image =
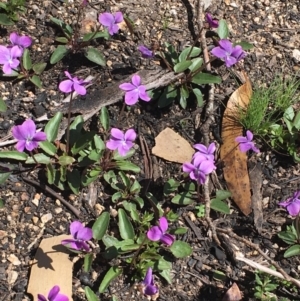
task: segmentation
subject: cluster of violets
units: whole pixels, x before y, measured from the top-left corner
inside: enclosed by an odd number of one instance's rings
[[[24,49],[30,47],[32,43],[32,39],[30,37],[26,36],[19,36],[16,32],[12,32],[10,35],[10,39],[11,45],[6,46],[0,45],[0,64],[3,65],[2,68],[4,74],[10,75],[13,71],[17,69],[20,64],[20,62],[19,58],[23,55]]]

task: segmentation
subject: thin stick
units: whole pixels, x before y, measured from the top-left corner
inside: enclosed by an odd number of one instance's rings
[[[65,200],[62,196],[58,194],[52,189],[46,185],[44,184],[42,185],[36,181],[23,176],[24,177],[22,177],[24,181],[30,184],[38,187],[43,189],[47,192],[54,196],[55,198],[59,199],[64,206],[67,207],[78,219],[80,216],[80,211],[73,206]]]

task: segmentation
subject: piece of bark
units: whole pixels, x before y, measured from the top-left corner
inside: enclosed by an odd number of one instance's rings
[[[57,284],[60,288],[60,293],[61,293],[69,297],[69,301],[72,301],[72,263],[69,259],[69,253],[66,247],[61,244],[61,240],[71,238],[71,235],[61,235],[42,240],[36,253],[31,269],[28,287],[28,293],[32,295],[34,301],[38,301],[37,294],[42,294],[47,298],[49,291]]]

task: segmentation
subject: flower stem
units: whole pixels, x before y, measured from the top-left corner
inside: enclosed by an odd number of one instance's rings
[[[66,152],[68,155],[69,151],[70,135],[70,125],[71,113],[71,109],[73,97],[73,90],[70,95],[70,99],[68,112],[67,125],[67,130],[66,147]]]
[[[34,152],[30,151],[30,153],[34,161],[38,166],[39,164],[36,159],[35,156],[36,155],[32,153]]]

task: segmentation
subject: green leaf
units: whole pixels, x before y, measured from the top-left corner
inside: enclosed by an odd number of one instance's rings
[[[171,245],[170,250],[175,257],[178,258],[183,258],[188,256],[192,254],[192,250],[193,251],[189,244],[185,242],[177,240]]]
[[[113,159],[117,161],[122,161],[131,157],[135,152],[134,148],[133,148],[131,149],[130,149],[128,153],[124,156],[121,156],[117,150],[113,152]]]
[[[30,53],[28,49],[26,48],[23,53],[23,65],[26,71],[27,69],[27,71],[30,70],[32,67],[32,62],[30,57]]]
[[[100,112],[100,120],[101,124],[105,131],[108,131],[110,127],[109,113],[108,112],[107,107],[103,106]]]
[[[130,221],[124,209],[120,208],[118,211],[118,215],[119,225],[120,237],[121,235],[122,239],[133,239],[135,236],[135,234],[133,226]]]
[[[102,151],[106,149],[105,142],[104,144],[103,140],[97,135],[94,136],[94,141],[95,149],[99,151]]]
[[[178,205],[189,205],[195,202],[194,201],[192,198],[192,194],[188,192],[180,192],[180,193],[176,195],[172,198],[171,202]]]
[[[90,33],[84,34],[83,39],[84,42],[89,41],[92,37],[92,41],[94,39],[100,38],[103,38],[108,39],[110,35],[109,35],[108,31],[104,31],[102,32],[98,32],[95,34],[94,32]]]
[[[71,149],[72,154],[74,155],[78,153],[82,150],[86,148],[90,142],[94,140],[94,137],[95,133],[91,131],[92,132],[88,132],[80,136],[78,140],[76,141]]]
[[[50,63],[52,64],[56,64],[58,62],[69,53],[70,50],[64,45],[58,45],[57,47],[52,54],[50,58]]]
[[[170,262],[166,260],[162,257],[157,261],[155,263],[154,268],[160,271],[163,270],[170,270],[172,269],[172,265],[171,262]]]
[[[33,83],[33,84],[39,88],[42,88],[42,84],[39,76],[35,75],[33,75],[33,76],[28,79]]]
[[[104,56],[97,49],[93,48],[88,48],[86,53],[85,54],[86,58],[95,63],[101,66],[106,66],[106,62]]]
[[[191,60],[187,60],[189,61],[184,61],[177,63],[174,67],[174,69],[173,67],[175,73],[179,73],[184,71],[187,70],[192,63]]]
[[[187,228],[181,227],[178,228],[174,230],[176,231],[172,231],[172,234],[181,235],[181,234],[185,234],[187,232]]]
[[[102,239],[102,240],[104,244],[107,248],[117,245],[119,243],[118,239],[112,236],[110,236],[106,234],[105,234]]]
[[[163,192],[165,196],[166,196],[176,191],[177,191],[178,187],[180,186],[180,182],[175,180],[172,178],[168,180],[164,185]]]
[[[13,172],[0,172],[0,184],[3,184],[9,177],[12,173]],[[1,205],[0,207],[1,209]]]
[[[197,88],[195,88],[194,87],[193,92],[196,97],[197,101],[197,105],[198,107],[202,107],[204,104],[203,100],[203,96],[201,90]]]
[[[297,245],[294,245],[290,247],[286,250],[284,254],[284,258],[288,258],[292,256],[300,255],[300,246],[299,244],[295,244]]]
[[[125,210],[129,212],[131,217],[133,221],[138,221],[140,220],[137,208],[136,209],[136,204],[132,203],[127,202],[129,201],[124,201],[123,204],[123,208],[124,206]]]
[[[65,37],[56,37],[55,40],[56,41],[60,43],[67,44],[69,40]]]
[[[110,268],[104,277],[104,278],[101,283],[99,288],[99,292],[102,293],[106,290],[110,283],[111,282],[116,278],[122,273],[122,269],[119,268],[115,266],[114,266]]]
[[[85,287],[85,294],[88,301],[99,301],[98,297],[96,295],[91,289],[90,287],[86,286]]]
[[[229,214],[230,213],[230,209],[227,203],[224,202],[220,200],[215,198],[216,199],[212,199],[211,201],[210,208],[225,214]]]
[[[3,13],[0,13],[0,24],[2,25],[9,26],[14,25],[14,22],[9,18],[7,14]]]
[[[139,193],[141,189],[141,187],[140,183],[136,180],[134,180],[134,181],[130,188],[130,193],[135,194]]]
[[[98,217],[93,225],[92,229],[93,231],[93,238],[97,240],[101,240],[104,236],[105,235],[109,225],[110,217],[109,213],[107,212],[102,212],[100,216]]]
[[[48,183],[52,185],[53,184],[55,179],[56,171],[51,163],[46,166],[47,175]]]
[[[79,138],[81,136],[84,123],[84,120],[82,115],[78,115],[71,124],[70,127],[70,145],[73,145]]]
[[[91,253],[87,254],[84,257],[84,272],[88,273],[89,271],[90,273],[92,263],[93,261],[93,254]]]
[[[179,56],[179,62],[187,61],[186,60],[188,55],[190,52],[189,58],[192,58],[197,56],[201,53],[201,49],[197,47],[193,47],[192,52],[191,50],[191,54],[190,51],[192,47],[192,46],[189,47],[184,49]]]
[[[56,139],[61,121],[63,114],[60,112],[58,112],[50,119],[45,127],[44,131],[47,135],[47,139],[49,142],[53,142]]]
[[[234,45],[238,45],[242,46],[243,50],[251,50],[254,46],[254,45],[248,42],[244,41],[240,41],[235,43],[234,44]]]
[[[229,31],[226,21],[224,19],[220,19],[222,20],[219,20],[219,25],[217,29],[217,32],[220,39],[227,39],[229,35]]]
[[[293,121],[293,125],[298,131],[300,128],[300,111],[298,111]]]
[[[160,275],[170,284],[172,284],[171,272],[171,268],[170,270],[164,270],[159,272]]]
[[[66,166],[71,165],[74,161],[75,163],[75,159],[72,157],[67,155],[63,155],[59,157],[58,162],[61,166]]]
[[[0,112],[6,112],[7,108],[7,106],[5,102],[1,97],[0,100]]]
[[[203,63],[203,59],[201,58],[196,58],[192,60],[192,64],[189,66],[189,70],[192,72],[194,72],[199,69],[202,65]]]
[[[229,191],[225,190],[217,190],[216,193],[216,198],[218,198],[220,200],[224,200],[230,197],[231,195],[231,193]]]
[[[111,199],[113,203],[115,203],[120,199],[122,198],[122,193],[118,191],[119,192],[117,192],[113,194]]]
[[[279,238],[283,240],[285,243],[290,244],[288,245],[295,244],[297,241],[297,233],[296,235],[293,233],[289,231],[282,231],[277,234]]]
[[[56,154],[57,150],[55,146],[55,145],[50,142],[46,140],[47,141],[43,141],[39,143],[40,148],[48,154],[48,155],[53,156]]]
[[[130,162],[126,161],[122,161],[120,160],[115,162],[116,166],[117,169],[125,171],[131,171],[137,173],[141,172],[140,171],[140,168],[134,164]]]
[[[78,169],[74,169],[71,171],[67,170],[67,178],[68,184],[71,189],[73,193],[77,195],[79,192],[81,185],[81,178],[80,173]]]
[[[33,65],[32,68],[35,73],[35,74],[40,75],[45,69],[47,65],[47,63],[37,63]]]
[[[0,158],[5,159],[11,159],[21,161],[25,161],[28,157],[29,156],[25,153],[16,151],[3,151],[1,152],[0,153]]]
[[[29,157],[26,161],[25,163],[28,164],[36,164],[36,162],[42,164],[49,164],[51,162],[51,158],[42,153],[37,153],[39,154],[34,154],[34,160],[33,157]]]
[[[177,88],[170,85],[169,86],[165,88],[158,101],[158,107],[161,108],[165,107],[169,105],[174,101],[177,96],[178,90]]]
[[[199,85],[208,84],[217,84],[221,83],[222,80],[221,79],[219,76],[215,76],[207,73],[198,73],[192,78],[191,82]]]

